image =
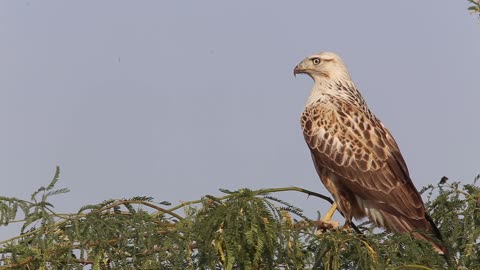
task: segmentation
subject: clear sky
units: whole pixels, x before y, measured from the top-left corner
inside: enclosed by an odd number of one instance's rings
[[[59,212],[73,212],[83,205],[108,199],[143,195],[175,203],[196,199],[205,194],[219,195],[218,188],[228,189],[297,186],[327,194],[316,174],[300,130],[299,117],[312,85],[311,79],[306,76],[293,77],[293,69],[304,57],[319,51],[336,51],[348,66],[354,80],[372,110],[392,132],[400,147],[417,188],[436,182],[443,176],[468,183],[480,172],[479,111],[480,89],[480,19],[468,14],[466,1],[233,1],[0,1],[0,163],[1,195],[28,198],[32,191],[49,182],[57,164],[62,170],[60,186],[69,188],[73,191],[54,200]],[[317,210],[325,211],[326,203],[314,198],[290,194],[281,197],[298,205],[313,219]],[[13,232],[0,227],[0,239]]]

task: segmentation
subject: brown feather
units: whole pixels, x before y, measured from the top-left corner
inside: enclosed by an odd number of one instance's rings
[[[423,219],[425,211],[421,198],[410,179],[403,159],[393,138],[388,138],[389,133],[375,117],[368,117],[347,103],[336,100],[336,108],[342,111],[349,111],[359,116],[353,119],[344,120],[350,116],[346,114],[339,114],[332,110],[332,106],[323,106],[321,101],[306,109],[303,119],[307,120],[303,126],[305,138],[312,152],[318,166],[323,167],[343,178],[347,186],[356,190],[356,194],[365,200],[394,202],[390,206],[400,214],[413,219]],[[316,110],[318,114],[327,116],[321,118],[325,124],[321,124],[319,120],[315,121],[310,115],[312,110]],[[341,128],[335,127],[340,123],[349,122],[354,124],[349,126],[343,124]],[[369,146],[368,141],[387,142]],[[370,136],[363,136],[366,132]],[[367,130],[367,125],[371,130]]]
[[[410,233],[415,237],[430,241],[437,250],[446,253],[444,246],[433,240],[429,233],[440,239],[440,233],[427,213],[421,197],[410,178],[408,169],[397,144],[387,129],[370,111],[362,96],[355,87],[345,66],[340,58],[334,53],[324,52],[307,58],[294,68],[294,74],[307,73],[315,82],[301,118],[304,137],[309,148],[317,172],[326,188],[333,196],[340,210],[348,220],[368,216],[371,221],[391,231],[397,232]],[[312,61],[319,58],[323,61]]]

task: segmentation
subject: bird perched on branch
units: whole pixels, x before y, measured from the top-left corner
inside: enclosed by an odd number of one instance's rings
[[[302,73],[307,74],[315,81],[301,118],[301,124],[306,142],[310,150],[314,165],[321,180],[336,201],[334,205],[344,216],[348,225],[353,218],[359,219],[367,217],[375,224],[391,232],[410,233],[413,237],[429,241],[437,252],[447,255],[447,250],[441,242],[440,232],[426,211],[422,198],[412,182],[405,162],[397,144],[391,134],[369,109],[362,96],[355,86],[345,65],[337,54],[329,52],[322,52],[308,57],[295,67],[294,75]],[[327,223],[333,214],[334,208],[324,219]]]

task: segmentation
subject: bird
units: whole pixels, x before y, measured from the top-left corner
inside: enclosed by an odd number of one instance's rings
[[[305,74],[311,77],[314,83],[300,119],[303,135],[310,152],[316,171],[325,187],[333,195],[334,203],[323,220],[329,222],[336,208],[345,218],[347,226],[354,218],[358,220],[366,217],[374,224],[391,232],[410,234],[415,238],[429,242],[437,253],[447,256],[448,250],[444,244],[439,230],[428,213],[420,194],[411,179],[406,163],[394,138],[381,121],[371,112],[364,99],[355,85],[345,64],[337,54],[330,52],[321,52],[307,57],[294,68],[294,75]]]

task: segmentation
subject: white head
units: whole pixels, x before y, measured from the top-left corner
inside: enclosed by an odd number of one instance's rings
[[[345,65],[341,59],[337,54],[330,52],[320,52],[320,53],[312,55],[306,58],[294,68],[294,75],[301,73],[307,74],[313,79],[315,83],[322,83],[326,81],[351,80],[349,73]]]

